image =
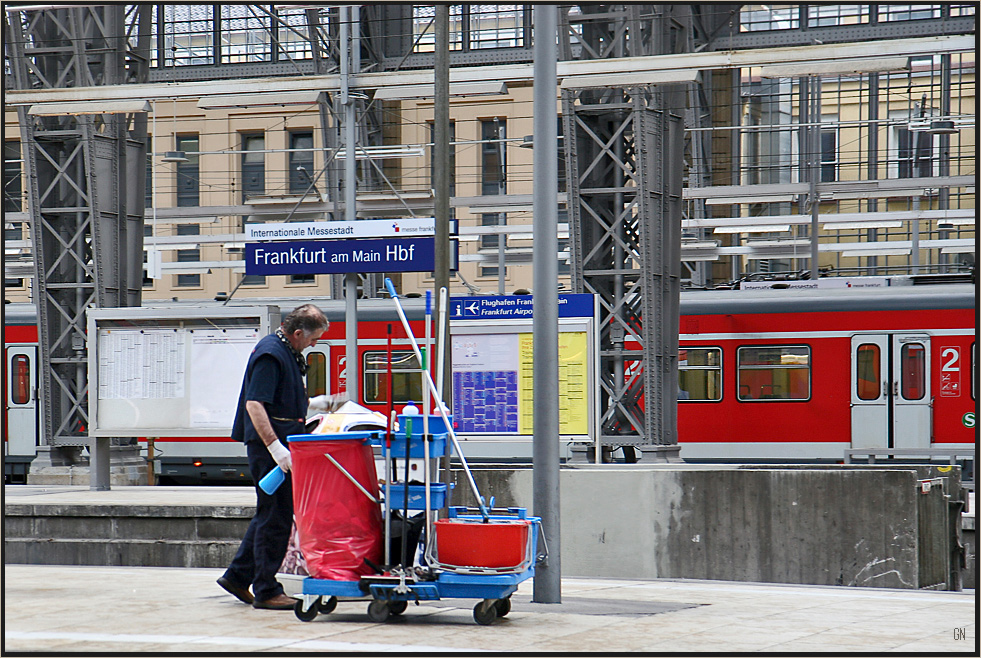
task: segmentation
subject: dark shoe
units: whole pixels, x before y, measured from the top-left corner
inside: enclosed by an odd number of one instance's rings
[[[253,595],[249,591],[247,587],[242,587],[235,584],[231,581],[223,576],[216,581],[221,587],[244,603],[253,605],[254,599]]]
[[[282,593],[274,597],[261,602],[257,600],[253,602],[253,607],[259,609],[292,610],[297,600]]]

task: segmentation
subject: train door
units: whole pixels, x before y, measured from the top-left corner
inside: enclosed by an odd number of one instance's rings
[[[851,352],[851,420],[853,448],[911,448],[930,447],[931,396],[929,390],[929,335],[905,333],[900,334],[857,335],[852,337]]]
[[[38,416],[36,388],[37,384],[37,346],[17,346],[6,349],[6,370],[7,374],[5,408],[6,416],[6,437],[5,454],[14,455],[35,455],[38,430]]]

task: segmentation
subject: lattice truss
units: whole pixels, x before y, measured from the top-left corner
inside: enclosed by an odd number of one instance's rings
[[[563,95],[564,133],[569,136],[566,151],[570,190],[570,234],[572,238],[573,290],[598,295],[600,306],[600,381],[603,399],[600,431],[605,445],[675,444],[674,405],[660,403],[662,390],[675,391],[676,332],[672,341],[671,308],[676,309],[678,289],[677,254],[680,247],[680,167],[670,165],[681,161],[682,118],[663,108],[663,95],[648,87],[602,91],[566,90]]]
[[[41,396],[45,400],[42,429],[48,446],[87,445],[87,366],[85,313],[88,308],[140,305],[142,283],[142,249],[147,122],[146,112],[79,114],[53,116],[31,115],[24,106],[18,108],[28,188],[40,337]],[[79,87],[146,81],[150,33],[148,5],[136,7],[92,6],[6,13],[5,33],[10,63],[8,86],[18,89]]]

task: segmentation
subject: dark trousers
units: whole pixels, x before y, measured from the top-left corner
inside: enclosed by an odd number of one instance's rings
[[[258,487],[258,481],[273,468],[278,466],[261,440],[254,440],[246,443],[250,471],[256,485],[257,499],[256,511],[237,552],[223,576],[236,584],[246,587],[251,584],[256,601],[264,601],[283,593],[283,587],[275,578],[288,548],[293,521],[292,474],[288,473],[284,481],[272,495],[268,495]]]

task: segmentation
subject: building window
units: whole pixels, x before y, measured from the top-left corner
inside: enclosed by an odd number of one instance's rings
[[[414,5],[412,9],[413,13],[413,31],[414,43],[413,52],[433,52],[435,41],[435,29],[434,25],[435,9],[434,5]],[[451,5],[449,9],[449,39],[448,50],[453,51],[459,51],[463,49],[463,7],[459,5]]]
[[[290,194],[302,194],[307,191],[315,177],[314,166],[314,155],[313,150],[314,144],[312,131],[295,131],[290,133],[289,171],[288,176]]]
[[[243,275],[241,282],[241,286],[265,286],[267,282],[266,275],[252,275]]]
[[[22,210],[22,163],[20,141],[4,141],[3,192],[3,211],[8,212],[18,212]]]
[[[201,287],[201,274],[177,274],[177,287]],[[200,249],[181,249],[177,250],[177,262],[181,262],[185,263],[192,262],[196,263],[200,261]],[[200,225],[196,224],[179,224],[177,227],[177,235],[200,235]]]
[[[220,29],[220,63],[244,63],[272,61],[272,49],[270,40],[271,20],[270,15],[254,10],[249,5],[220,5],[221,16]]]
[[[241,162],[242,176],[242,202],[247,203],[250,196],[265,195],[265,142],[263,133],[242,134],[242,158]]]
[[[311,284],[316,283],[316,275],[312,274],[300,274],[296,275],[289,275],[289,284]]]
[[[935,18],[940,18],[940,6],[927,4],[884,4],[878,6],[878,18],[879,22],[921,20]]]
[[[200,205],[200,185],[199,150],[199,135],[178,135],[176,139],[176,149],[185,153],[188,162],[176,162],[177,188],[177,207],[192,207]]]
[[[217,5],[196,5],[164,4],[164,62],[166,67],[190,65],[205,65],[214,63],[215,48],[214,39],[214,10]]]
[[[912,131],[903,126],[895,126],[897,173],[897,178],[926,177],[932,176],[933,171],[933,152],[932,135],[924,130]]]
[[[506,195],[506,123],[504,119],[494,118],[481,121],[481,195]],[[482,235],[480,239],[480,249],[496,249],[507,246],[506,236],[502,234]],[[483,213],[481,217],[481,226],[491,226],[506,225],[506,213]],[[479,270],[480,276],[505,276],[507,272],[501,272],[498,266],[488,266],[480,265]]]
[[[417,402],[422,400],[422,392],[419,363],[412,351],[393,351],[391,367],[392,373],[392,396],[394,404],[404,404],[411,400]],[[383,351],[368,351],[363,354],[363,402],[370,404],[388,403],[388,354]]]
[[[506,48],[520,48],[525,46],[524,37],[524,29],[525,15],[521,5],[483,5],[473,4],[468,6],[469,12],[469,43],[471,49]]]
[[[558,275],[567,275],[571,274],[572,259],[571,248],[571,240],[567,238],[559,238],[557,243],[559,253],[567,252],[569,255],[568,259],[559,259],[557,265],[557,271]],[[568,223],[568,210],[565,208],[560,208],[557,213],[557,221],[559,224]]]
[[[718,401],[722,399],[722,348],[680,348],[678,361],[679,377],[678,383],[679,387],[678,399],[684,401]]]
[[[149,208],[153,207],[153,160],[152,137],[148,135],[146,145],[147,152],[146,157],[145,192],[144,198],[145,208]]]
[[[796,29],[800,27],[800,7],[796,5],[778,4],[780,5],[744,5],[740,11],[739,28],[741,32],[781,30]]]
[[[838,180],[838,134],[836,129],[825,129],[820,131],[821,155],[820,165],[821,175],[820,180],[823,182],[834,181]]]
[[[743,401],[772,400],[807,400],[810,396],[810,348],[806,346],[754,346],[752,347],[740,347],[737,352],[738,376],[738,400]]]
[[[309,36],[309,28],[305,9],[280,5],[274,7],[279,21],[273,24],[276,31],[278,45],[274,52],[279,49],[278,58],[285,60],[303,60],[312,58],[312,51]],[[318,10],[320,25],[324,34],[328,34],[328,14],[329,8],[323,7]]]

